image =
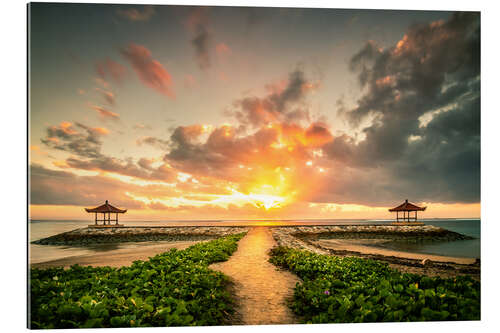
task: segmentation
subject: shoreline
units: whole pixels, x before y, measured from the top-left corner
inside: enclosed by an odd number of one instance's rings
[[[309,226],[264,226],[270,229],[277,245],[309,250],[316,253],[340,256],[354,256],[388,262],[392,266],[403,271],[434,275],[453,276],[465,274],[480,278],[480,261],[473,258],[458,257],[391,250],[380,245],[381,243],[395,240],[412,242],[419,241],[447,241],[471,238],[442,228],[429,225],[419,226],[363,225]],[[114,244],[129,243],[128,248],[119,248],[95,253],[72,256],[29,264],[34,268],[41,268],[61,266],[68,267],[74,264],[118,267],[129,265],[135,260],[143,260],[173,248],[183,249],[198,242],[207,241],[215,238],[247,231],[255,227],[221,226],[215,227],[209,226],[159,227],[128,226],[124,227],[95,228],[91,227],[81,228],[33,241],[32,244],[92,248],[98,248]]]
[[[183,250],[190,246],[203,241],[179,241],[169,242],[161,241],[154,245],[146,244],[142,244],[135,247],[118,249],[113,250],[102,253],[76,255],[34,263],[30,263],[30,267],[33,268],[43,269],[55,267],[61,267],[68,268],[75,264],[82,266],[94,266],[92,267],[108,266],[118,268],[124,266],[130,266],[135,260],[146,260],[149,258],[161,253],[166,252],[174,248],[179,250]]]
[[[293,228],[274,228],[273,235],[278,245],[298,249],[304,249],[319,254],[333,255],[342,257],[353,256],[385,262],[390,266],[403,272],[445,277],[454,277],[458,275],[468,275],[480,281],[480,259],[448,256],[399,251],[378,247],[376,243],[393,238],[395,229],[391,227],[382,228],[373,226],[364,228],[356,235],[361,237],[346,237],[346,228],[337,227],[319,227],[307,229],[303,227]],[[404,232],[399,234],[400,240],[406,235],[411,242],[422,236],[422,232],[427,233],[432,240],[443,239],[450,240],[450,238],[462,239],[463,235],[433,226],[425,226],[423,227],[411,227],[416,229],[399,229]],[[371,242],[373,246],[368,246]]]

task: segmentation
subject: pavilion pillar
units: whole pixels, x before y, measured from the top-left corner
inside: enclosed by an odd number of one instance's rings
[[[95,214],[95,225],[97,225],[97,211]]]
[[[118,213],[116,213],[116,215],[115,224],[118,225]]]

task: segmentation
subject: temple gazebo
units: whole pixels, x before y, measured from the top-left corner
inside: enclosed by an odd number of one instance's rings
[[[109,227],[113,226],[114,227],[122,227],[123,225],[118,224],[118,214],[123,214],[128,210],[124,209],[124,210],[116,208],[108,203],[107,199],[104,204],[95,208],[84,208],[89,213],[95,213],[95,225],[88,225],[90,226]],[[98,219],[98,214],[103,213],[103,219]],[[111,219],[111,214],[115,214],[115,219]],[[115,224],[111,226],[111,221],[115,222]],[[99,226],[98,222],[103,222],[103,224]]]
[[[417,212],[420,211],[425,211],[427,207],[420,207],[411,203],[406,198],[405,202],[398,206],[394,208],[389,209],[389,212],[396,212],[396,222],[393,222],[393,224],[404,224],[419,225],[423,225],[423,223],[419,222],[417,222]],[[402,222],[400,222],[399,212],[403,211],[403,215]],[[410,218],[410,212],[415,212],[414,216]]]

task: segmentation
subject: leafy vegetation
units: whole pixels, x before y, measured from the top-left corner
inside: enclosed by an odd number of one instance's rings
[[[147,261],[136,261],[130,266],[118,268],[104,267],[84,267],[75,265],[70,268],[31,269],[31,328],[114,327],[220,325],[232,310],[230,294],[225,290],[227,279],[222,273],[209,269],[208,265],[215,262],[224,261],[237,249],[237,242],[243,237],[243,233],[194,245],[182,251],[174,249],[151,258]]]
[[[480,283],[467,276],[445,279],[414,274],[402,273],[390,268],[386,263],[354,257],[339,257],[324,255],[282,247],[272,249],[270,261],[274,264],[288,269],[303,279],[303,283],[296,285],[292,307],[293,311],[300,316],[308,323],[328,323],[404,321],[476,320],[480,320]]]

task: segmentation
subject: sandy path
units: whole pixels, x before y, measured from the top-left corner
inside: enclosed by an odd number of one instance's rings
[[[129,246],[125,248],[113,250],[87,255],[79,255],[38,263],[31,264],[31,267],[36,268],[63,267],[69,267],[74,264],[78,264],[82,266],[106,266],[117,267],[128,266],[137,260],[147,260],[148,258],[167,251],[172,248],[184,249],[194,244],[198,243],[198,241],[181,241],[177,242],[156,242],[160,244],[150,245],[138,244],[134,247]]]
[[[248,233],[238,244],[238,249],[228,261],[211,265],[211,269],[218,270],[231,277],[235,284],[234,288],[235,298],[238,303],[236,309],[243,324],[247,325],[270,324],[290,324],[299,322],[285,302],[293,296],[293,289],[296,283],[300,281],[295,275],[287,271],[278,271],[276,267],[268,262],[268,251],[276,244],[268,227],[254,227]]]

